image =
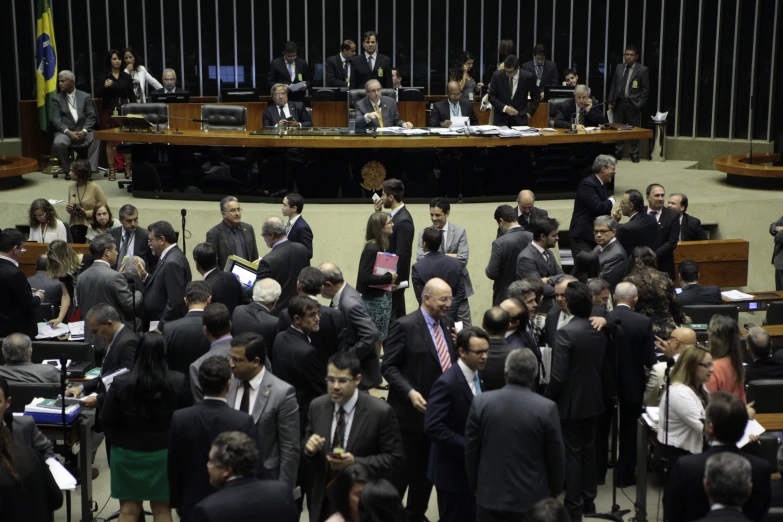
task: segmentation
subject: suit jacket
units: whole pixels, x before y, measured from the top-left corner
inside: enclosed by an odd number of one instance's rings
[[[543,70],[539,83],[538,81],[539,90],[542,90],[544,86],[553,85],[561,85],[558,80],[559,76],[557,67],[555,63],[549,60],[545,60],[543,66]],[[539,80],[536,71],[534,59],[522,64],[521,69],[528,72],[533,75],[536,80]]]
[[[5,468],[0,468],[0,498],[3,502],[3,520],[33,522],[50,522],[53,518],[53,512],[59,509],[63,502],[63,494],[43,460],[36,454],[34,450],[22,444],[18,444],[10,448],[11,457],[20,482],[14,480]]]
[[[509,86],[509,80],[503,68],[493,73],[489,89],[489,102],[495,108],[494,119],[495,125],[502,126],[526,125],[528,118],[536,112],[540,98],[540,90],[536,83],[535,75],[520,69],[515,94],[512,98]],[[510,116],[502,111],[506,105],[519,111],[518,115]],[[528,102],[528,93],[530,97],[530,102]]]
[[[728,508],[723,508],[721,509],[711,510],[700,520],[707,522],[746,522],[747,518],[737,510]]]
[[[441,122],[446,121],[451,121],[453,117],[448,98],[434,103],[431,111],[429,127],[440,127]],[[479,125],[478,119],[474,112],[472,102],[467,100],[459,99],[460,111],[462,117],[469,117],[470,126]]]
[[[43,290],[45,294],[44,299],[41,304],[43,306],[48,306],[53,305],[59,307],[61,303],[62,293],[62,282],[58,279],[52,278],[44,271],[37,271],[34,275],[27,278],[27,280],[31,288],[35,288],[37,290]]]
[[[433,384],[443,373],[437,351],[421,309],[415,311],[391,323],[388,336],[384,343],[385,354],[381,367],[381,372],[389,385],[388,401],[397,414],[401,430],[420,433],[423,431],[424,415],[413,407],[408,396],[410,391],[414,390],[421,394],[424,399],[428,400]],[[439,321],[443,335],[451,356],[452,366],[457,362],[457,352],[452,341],[450,333],[453,323],[448,317]]]
[[[769,229],[770,233],[774,238],[774,248],[773,252],[772,263],[777,270],[783,270],[783,230],[779,232],[775,232],[775,229],[779,226],[783,226],[783,216],[775,222],[771,224]]]
[[[96,261],[89,268],[79,275],[76,290],[76,296],[83,318],[96,304],[103,303],[111,305],[121,316],[126,326],[133,328],[134,297],[131,291],[127,280],[123,275],[113,269],[106,263]],[[92,342],[94,337],[89,328],[85,328],[85,342]],[[143,303],[139,298],[138,294],[135,306],[137,313],[141,314]]]
[[[691,241],[708,240],[706,232],[702,229],[700,220],[686,212],[681,216],[680,231],[680,241]]]
[[[660,271],[668,273],[671,279],[675,280],[674,261],[674,251],[679,241],[680,232],[679,213],[671,209],[663,207],[657,225],[657,234],[654,249],[658,259],[658,267]],[[646,205],[643,212],[648,213]]]
[[[719,286],[705,286],[695,283],[683,287],[681,293],[676,296],[681,306],[696,305],[718,305],[723,304]]]
[[[411,263],[413,242],[414,238],[414,223],[411,215],[407,208],[403,205],[395,214],[392,218],[393,226],[393,232],[389,237],[389,252],[398,256],[398,260],[397,271],[398,275],[397,284],[409,280],[410,276]]]
[[[445,255],[439,251],[430,252],[412,266],[412,281],[417,301],[421,304],[423,288],[430,279],[438,277],[447,282],[451,288],[453,298],[448,317],[456,321],[458,311],[462,302],[466,299],[464,286],[462,278],[462,267],[459,260]]]
[[[526,231],[520,227],[514,227],[492,242],[492,248],[490,258],[485,273],[488,278],[493,280],[493,306],[497,306],[506,298],[508,286],[517,279],[516,270],[519,253],[528,246],[533,239],[532,233]]]
[[[617,241],[623,246],[628,257],[632,255],[634,249],[639,246],[646,246],[653,249],[657,240],[658,226],[653,217],[643,212],[638,212],[632,216],[627,223],[622,224],[618,224],[616,236]]]
[[[365,88],[366,82],[372,79],[378,80],[381,84],[382,88],[393,88],[392,71],[392,63],[390,58],[376,51],[376,57],[374,61],[372,70],[370,70],[366,57],[366,53],[362,52],[354,57],[351,62],[351,83],[352,88]]]
[[[147,273],[152,274],[158,264],[159,258],[152,251],[148,243],[148,235],[145,229],[139,228],[135,228],[133,242],[133,255],[140,257],[145,260]],[[108,231],[112,236],[119,252],[122,242],[122,227],[117,227]],[[123,260],[118,258],[118,268]]]
[[[638,313],[626,306],[618,305],[608,314],[607,321],[611,323],[620,324],[620,332],[616,337],[616,354],[610,354],[609,366],[613,369],[612,376],[617,376],[618,396],[623,403],[642,403],[646,385],[646,377],[645,368],[650,369],[657,361],[655,354],[654,338],[651,319]]]
[[[331,56],[326,60],[325,69],[326,80],[325,87],[348,87],[346,80],[350,80],[350,76],[346,76],[343,66],[343,62],[340,54]],[[347,60],[353,69],[352,59]]]
[[[326,371],[329,358],[340,350],[342,345],[342,336],[344,328],[343,321],[343,314],[338,310],[319,304],[320,323],[318,331],[309,332],[309,342],[315,349],[322,374],[321,385],[326,375]],[[277,326],[276,335],[289,330],[293,322],[287,309],[281,312]],[[272,343],[267,348],[270,359],[275,360],[275,354]],[[276,366],[276,374],[288,383],[295,384],[279,374]],[[317,394],[326,393],[324,391]]]
[[[557,282],[564,274],[563,270],[557,263],[554,253],[551,249],[548,251],[549,257],[549,262],[545,260],[543,254],[537,249],[535,245],[531,242],[528,246],[521,250],[517,257],[516,268],[516,274],[519,279],[529,277],[537,279],[549,278],[549,283],[543,283],[543,294],[545,298],[553,298],[555,293],[554,286]]]
[[[469,257],[469,250],[466,232],[464,228],[447,221],[446,228],[446,232],[443,238],[440,251],[446,254],[457,254],[457,258],[462,266],[462,279],[465,289],[465,297],[468,298],[474,295],[471,279],[467,269],[467,265]],[[418,233],[417,252],[416,258],[419,262],[425,255],[423,248],[422,241],[423,229]]]
[[[509,353],[515,348],[509,345],[506,339],[490,338],[489,348],[489,352],[484,370],[482,372],[482,376],[484,384],[483,390],[488,391],[497,390],[503,388],[506,384],[504,372],[505,361]]]
[[[225,483],[219,490],[205,498],[194,507],[191,515],[190,522],[220,522],[228,520],[235,522],[254,522],[258,520],[259,514],[263,513],[265,519],[283,522],[298,522],[299,518],[295,502],[286,485],[269,480],[258,480],[252,477],[242,477]]]
[[[544,395],[557,403],[561,419],[581,419],[599,416],[604,411],[603,390],[602,384],[606,371],[607,362],[605,357],[607,342],[605,333],[593,329],[588,319],[574,317],[557,332],[552,358],[552,366],[549,382]]]
[[[241,305],[237,307],[232,315],[232,335],[236,336],[242,333],[249,332],[254,332],[260,334],[264,339],[268,349],[273,346],[274,340],[277,333],[278,319],[263,305],[257,302],[253,302],[248,305]]]
[[[292,99],[288,101],[288,109],[290,117],[294,118],[300,124],[302,128],[312,127],[312,119],[310,114],[305,108],[303,102],[299,101],[292,101]],[[280,117],[279,109],[277,105],[272,103],[264,110],[263,117],[263,127],[274,127],[279,123]]]
[[[534,206],[531,210],[531,212],[528,219],[520,213],[517,205],[518,224],[526,231],[532,233],[532,223],[539,219],[543,217],[548,217],[548,211]],[[499,228],[497,232],[497,237],[500,237],[501,233]]]
[[[570,129],[572,124],[576,122],[577,105],[574,99],[569,99],[557,105],[557,113],[555,118],[554,127]],[[584,118],[583,123],[584,126],[598,126],[608,122],[602,111],[596,104],[590,111],[583,115]]]
[[[703,487],[704,472],[708,458],[713,455],[725,452],[739,454],[746,458],[751,464],[752,491],[750,497],[743,507],[743,513],[749,520],[760,522],[765,518],[770,504],[770,477],[772,470],[768,462],[762,459],[743,452],[735,446],[717,445],[700,454],[684,456],[676,460],[665,489],[664,506],[665,519],[674,522],[683,522],[701,519],[710,513],[710,505]]]
[[[162,332],[166,341],[166,359],[169,369],[185,374],[186,386],[190,387],[191,376],[190,369],[191,365],[210,350],[210,344],[203,330],[203,310],[191,310],[182,318],[164,324]]]
[[[236,277],[230,272],[223,271],[218,267],[207,275],[204,279],[210,287],[212,294],[212,298],[211,303],[223,303],[228,309],[232,314],[241,301],[243,296],[243,289],[242,285]]]
[[[217,491],[209,482],[207,463],[212,442],[219,434],[229,431],[238,431],[246,434],[258,444],[258,434],[252,419],[248,414],[234,410],[219,400],[205,400],[199,404],[176,411],[172,416],[169,433],[170,440],[168,452],[168,476],[171,506],[179,510],[183,520],[188,520],[193,508],[203,499]]]
[[[69,106],[68,95],[64,92],[60,91],[52,97],[52,103],[50,117],[50,122],[53,132],[59,133],[63,133],[67,130],[75,131],[80,130],[93,131],[97,129],[97,112],[96,107],[91,95],[78,89],[74,91],[77,118],[75,122]]]
[[[116,338],[113,343],[108,346],[108,350],[101,364],[100,378],[91,379],[83,383],[84,396],[97,392],[97,399],[99,411],[104,402],[106,394],[106,388],[101,377],[115,372],[123,368],[131,370],[134,364],[136,351],[140,337],[128,327],[123,327],[118,333]],[[100,425],[100,416],[96,414],[96,425]]]
[[[610,285],[612,293],[617,284],[623,280],[627,273],[628,261],[628,255],[619,240],[615,240],[603,248],[598,246],[592,251],[599,256],[600,271],[599,278],[606,280]]]
[[[476,492],[477,504],[483,508],[524,514],[536,501],[549,497],[557,497],[562,490],[565,479],[565,461],[563,441],[557,407],[553,402],[535,393],[528,388],[514,384],[509,384],[499,390],[482,393],[474,398],[465,428],[466,460],[466,470],[471,489]]]
[[[298,406],[294,387],[273,375],[267,367],[251,414],[258,432],[260,459],[258,465],[257,476],[264,479],[279,480],[287,484],[289,493],[293,492],[296,484],[300,455],[300,435]],[[238,386],[242,385],[237,379],[231,378],[227,401],[229,406],[235,407]]]
[[[754,380],[769,379],[783,379],[783,351],[778,350],[769,357],[758,359],[750,363],[746,367],[746,371],[745,382],[749,382]]]
[[[274,84],[279,83],[287,85],[304,81],[307,82],[309,89],[311,83],[311,79],[309,73],[308,63],[302,58],[297,58],[294,63],[295,67],[295,78],[292,82],[284,56],[279,56],[271,61],[267,79],[270,90]],[[304,102],[306,90],[302,90],[289,93],[289,99]]]
[[[557,327],[561,311],[559,307],[555,304],[546,314],[544,332],[547,345],[554,350],[557,333]]]
[[[355,462],[365,465],[375,478],[386,478],[401,466],[404,459],[402,439],[395,412],[388,404],[364,392],[359,392],[350,430],[347,435],[347,442],[344,449],[355,457]],[[318,522],[327,489],[326,485],[328,470],[327,454],[331,452],[332,430],[332,422],[335,417],[335,405],[328,394],[317,398],[310,404],[309,413],[310,422],[305,433],[304,442],[317,433],[327,441],[319,452],[308,458],[312,461],[313,483],[311,503],[309,509],[311,522]]]
[[[24,333],[33,339],[37,334],[37,328],[34,311],[41,303],[41,299],[34,295],[25,275],[20,269],[8,260],[0,258],[0,295],[4,296],[0,301],[0,337],[6,337],[13,333]]]
[[[638,111],[646,104],[649,93],[649,69],[638,62],[635,65],[633,72],[628,81],[629,98]],[[607,97],[607,104],[616,105],[617,99],[625,97],[625,86],[622,81],[625,67],[623,62],[616,67]]]
[[[577,189],[568,237],[582,239],[594,244],[593,224],[596,217],[603,215],[610,215],[613,206],[608,197],[607,188],[594,173],[579,182]]]
[[[149,275],[145,282],[146,287],[144,300],[145,308],[145,315],[148,320],[157,320],[164,322],[175,320],[183,317],[187,312],[187,308],[184,302],[185,292],[185,286],[192,280],[189,262],[178,246],[174,246],[160,262],[155,272]]]
[[[13,363],[7,362],[4,365],[0,365],[0,375],[4,378],[11,384],[17,383],[40,384],[59,384],[61,377],[60,371],[55,366],[47,364],[38,364],[30,362],[18,363]]]
[[[402,126],[405,122],[401,118],[399,114],[396,101],[393,99],[385,96],[381,96],[379,102],[383,124],[382,126],[377,118],[372,120],[368,123],[364,117],[365,114],[375,112],[373,105],[368,96],[355,103],[355,108],[357,112],[355,121],[356,129],[374,128],[398,126]]]
[[[281,286],[282,291],[274,312],[287,308],[288,302],[296,293],[296,285],[300,271],[304,268],[310,266],[309,256],[306,249],[303,245],[285,240],[276,245],[272,250],[265,255],[259,263],[256,281],[266,278],[274,278]]]
[[[201,364],[208,358],[214,356],[224,356],[227,360],[230,356],[230,347],[231,337],[228,336],[214,342],[214,346],[210,346],[208,351],[199,357],[190,365],[189,369],[191,389],[193,394],[194,403],[198,403],[202,401],[204,396],[198,377]]]
[[[783,479],[776,479],[771,481],[771,500],[770,507],[783,507]]]
[[[206,242],[214,245],[217,251],[218,261],[217,266],[219,270],[224,270],[228,257],[234,252],[233,241],[229,234],[229,230],[223,221],[209,230],[206,235]],[[239,227],[244,237],[249,261],[254,261],[259,258],[258,250],[253,226],[240,221]],[[237,254],[240,258],[243,255]]]
[[[287,236],[289,240],[304,245],[308,252],[310,260],[312,259],[313,253],[313,233],[309,225],[301,215],[293,224]]]
[[[32,417],[28,416],[13,416],[13,427],[12,434],[16,442],[35,450],[41,458],[45,460],[55,456],[52,441],[47,437],[41,433]]]
[[[432,388],[425,415],[424,430],[432,442],[428,465],[427,477],[437,489],[467,495],[473,495],[465,470],[465,427],[474,395],[459,364],[455,364],[438,379],[437,379]],[[486,391],[482,385],[481,393]]]
[[[382,381],[376,343],[379,334],[376,326],[369,316],[363,302],[362,297],[357,290],[345,282],[337,308],[342,315],[342,324],[344,329],[342,333],[342,343],[343,349],[350,351],[360,360],[362,380],[359,386],[363,389],[369,389],[380,385]]]

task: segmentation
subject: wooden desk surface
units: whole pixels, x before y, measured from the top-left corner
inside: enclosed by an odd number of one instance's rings
[[[774,301],[783,300],[783,291],[777,291],[769,290],[771,291],[753,292],[743,292],[754,296],[752,300],[747,301]],[[722,299],[725,304],[739,303],[744,301],[734,301],[727,299],[724,296]],[[775,294],[775,297],[769,296],[763,296],[758,294]]]
[[[249,132],[237,131],[210,131],[184,130],[180,129],[180,133],[176,134],[170,129],[161,134],[155,134],[121,131],[117,129],[102,130],[95,133],[95,139],[101,140],[197,146],[210,145],[257,147],[345,148],[423,148],[446,147],[452,148],[508,146],[534,146],[643,139],[652,137],[652,130],[636,127],[630,131],[606,130],[568,134],[563,130],[545,133],[539,136],[516,138],[501,138],[497,136],[456,136],[452,137],[426,136],[319,135],[315,135],[316,130],[306,129],[286,132],[282,135],[253,135]]]
[[[760,325],[760,327],[766,331],[771,337],[783,337],[783,325]],[[740,333],[742,337],[746,337],[747,333],[744,328],[740,328]]]
[[[49,245],[44,243],[29,242],[25,242],[22,247],[27,251],[23,252],[19,260],[19,264],[20,268],[27,277],[34,275],[36,262],[39,256],[46,253]],[[70,245],[77,254],[89,254],[89,245],[85,244],[72,244]]]
[[[783,413],[770,413],[766,414],[756,414],[756,420],[768,431],[783,431]]]

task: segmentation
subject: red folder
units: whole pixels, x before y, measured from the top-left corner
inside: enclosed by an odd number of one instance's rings
[[[390,272],[397,272],[398,257],[396,255],[383,252],[378,252],[376,256],[376,260],[373,271],[373,275],[384,275]],[[392,290],[392,283],[385,285],[369,285],[370,287],[390,291]]]

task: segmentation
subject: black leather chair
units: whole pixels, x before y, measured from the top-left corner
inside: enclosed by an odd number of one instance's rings
[[[783,507],[771,507],[764,518],[764,522],[783,522]]]
[[[399,91],[399,101],[408,101],[412,102],[421,101],[425,101],[425,97],[423,92],[419,89],[405,88],[401,88]]]
[[[739,312],[737,306],[732,304],[725,305],[690,305],[682,307],[684,313],[690,317],[692,324],[708,324],[714,315],[722,315],[730,318],[738,322],[738,316]]]
[[[25,406],[29,404],[35,398],[41,398],[56,399],[61,391],[60,384],[43,384],[21,383],[9,383],[10,395],[13,399],[9,409],[15,413],[20,413],[24,412]]]
[[[77,362],[95,362],[95,352],[92,343],[72,341],[67,342],[57,341],[33,341],[33,347],[32,362],[39,364],[44,360],[53,359],[59,359],[62,354],[66,355],[68,359]]]
[[[783,324],[783,302],[772,302],[767,309],[765,324],[768,325],[778,325]]]
[[[321,89],[317,90],[313,90],[312,101],[336,101],[337,99],[335,90],[330,89]]]
[[[141,115],[154,126],[158,124],[163,128],[168,128],[169,116],[168,105],[164,103],[129,103],[122,106],[122,115]]]
[[[773,379],[764,379],[762,380],[756,380],[748,382],[746,388],[746,398],[748,403],[755,401],[754,409],[759,413],[783,413],[783,401],[780,400],[783,395],[783,380]]]
[[[239,130],[244,131],[247,127],[247,109],[245,106],[231,105],[216,105],[208,104],[202,106],[201,113],[201,119],[207,121],[201,124],[201,130]]]
[[[777,470],[777,455],[781,442],[776,433],[772,432],[764,432],[759,437],[759,444],[748,444],[741,448],[743,453],[755,456],[768,462],[773,470]]]

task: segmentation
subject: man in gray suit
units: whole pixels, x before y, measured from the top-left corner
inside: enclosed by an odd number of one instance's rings
[[[255,261],[259,257],[253,226],[241,221],[241,209],[238,199],[233,196],[227,196],[220,201],[220,209],[223,217],[223,221],[209,230],[206,235],[206,242],[214,245],[217,251],[218,262],[217,266],[219,270],[224,270],[229,255],[234,255],[250,261]]]
[[[43,291],[45,298],[41,303],[41,306],[60,306],[62,294],[62,283],[57,279],[52,278],[47,272],[48,260],[46,254],[41,254],[36,261],[36,273],[32,276],[28,277],[27,280],[31,288]]]
[[[543,295],[545,300],[542,306],[545,310],[550,308],[555,295],[554,286],[564,274],[562,268],[558,265],[552,250],[558,243],[559,223],[554,218],[543,217],[531,223],[533,241],[518,254],[517,261],[516,274],[519,279],[529,278],[540,278],[543,285]]]
[[[530,390],[536,383],[538,361],[529,349],[515,349],[508,356],[505,363],[506,386],[499,390],[482,393],[474,397],[465,428],[466,470],[472,490],[476,492],[478,521],[522,521],[531,505],[544,498],[558,496],[562,490],[565,478],[565,464],[564,449],[557,404]]]
[[[599,277],[609,283],[612,293],[617,284],[621,282],[627,273],[628,257],[626,251],[615,237],[617,229],[617,222],[612,216],[598,216],[594,222],[594,232],[597,245],[593,251],[599,256],[600,270]]]
[[[493,306],[498,306],[507,296],[507,287],[517,279],[516,270],[518,254],[528,246],[533,239],[533,235],[525,230],[519,225],[516,210],[509,205],[501,205],[495,211],[494,218],[503,234],[493,241],[491,255],[485,273],[488,278],[494,280],[493,289]]]
[[[465,299],[461,301],[457,313],[457,320],[462,322],[463,327],[471,327],[471,314],[468,298],[474,294],[470,277],[467,268],[469,250],[466,232],[464,228],[449,222],[450,210],[450,203],[446,198],[437,197],[430,201],[430,215],[433,226],[443,232],[443,239],[439,250],[446,255],[458,259],[463,268],[461,277],[465,292]],[[418,233],[417,261],[421,260],[426,254],[423,248],[422,238],[423,230]]]
[[[232,338],[230,333],[231,329],[230,315],[227,307],[220,303],[216,303],[205,306],[202,318],[203,328],[210,346],[209,351],[194,361],[190,366],[190,381],[195,403],[199,403],[203,399],[204,395],[199,382],[198,375],[199,369],[204,360],[212,356],[219,355],[229,358],[230,346]]]
[[[31,362],[32,356],[32,341],[27,335],[19,333],[13,333],[4,338],[2,345],[2,352],[5,364],[0,367],[0,376],[12,383],[45,384],[60,384],[60,373],[55,366],[44,364],[35,364]]]
[[[774,249],[772,263],[775,269],[775,274],[776,290],[783,290],[783,216],[775,222],[771,224],[769,229],[770,233],[774,238]]]
[[[302,493],[295,490],[300,454],[300,435],[298,407],[295,390],[292,386],[274,376],[264,363],[266,359],[266,346],[262,337],[255,333],[244,333],[230,340],[230,364],[233,374],[229,387],[227,402],[230,407],[251,415],[258,430],[260,459],[258,465],[257,476],[262,479],[279,480],[287,484],[297,499]]]
[[[398,111],[396,102],[392,98],[381,96],[381,83],[377,80],[369,80],[365,85],[366,97],[360,100],[355,104],[356,114],[356,130],[370,128],[375,129],[383,127],[390,127],[394,126],[399,127],[411,128],[414,126],[410,122],[406,122],[401,119]]]
[[[70,169],[70,160],[68,152],[72,146],[87,147],[88,156],[91,172],[98,172],[99,148],[99,142],[93,139],[93,132],[97,127],[97,110],[90,94],[86,92],[75,89],[75,76],[70,70],[62,70],[58,76],[58,85],[60,92],[54,96],[52,100],[50,124],[54,133],[52,148],[52,155],[57,157],[62,170],[67,174]]]

